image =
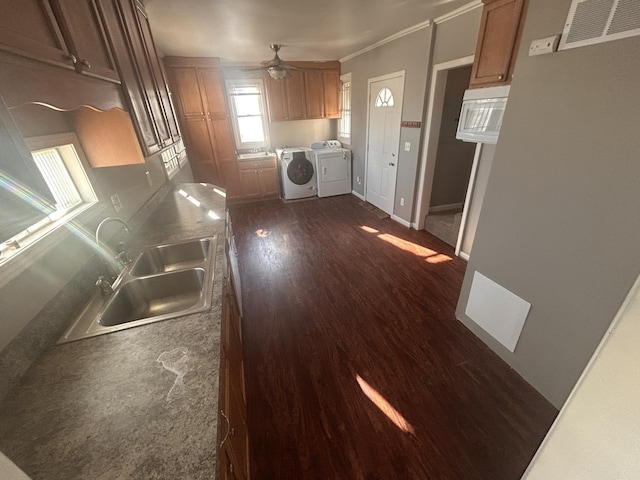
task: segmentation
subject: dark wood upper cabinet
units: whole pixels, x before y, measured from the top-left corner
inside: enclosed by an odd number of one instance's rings
[[[324,94],[323,71],[314,71],[312,72],[304,72],[305,88],[306,113],[308,119],[319,119],[325,117],[324,106]]]
[[[341,99],[340,90],[341,86],[340,79],[340,73],[339,69],[324,69],[323,73],[324,114],[325,118],[339,118],[340,116]]]
[[[526,0],[483,0],[484,6],[470,82],[470,87],[482,87],[508,84],[511,82],[526,9]]]
[[[224,89],[218,68],[203,68],[198,69],[198,73],[206,109],[205,114],[214,116],[219,115],[227,115],[227,109],[225,99]]]
[[[70,52],[52,8],[50,2],[46,0],[20,0],[18,8],[16,0],[0,0],[0,49],[38,60],[72,69],[75,68],[70,57]]]
[[[7,0],[0,0],[0,48],[36,60],[74,70],[80,73],[119,83],[119,76],[111,52],[98,6],[95,0],[87,0],[82,2],[70,0],[22,0],[18,2]]]

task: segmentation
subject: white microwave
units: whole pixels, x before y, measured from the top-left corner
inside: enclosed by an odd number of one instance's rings
[[[498,138],[507,102],[510,86],[501,86],[476,89],[469,89],[465,92],[457,131],[456,138],[467,142],[496,144]]]

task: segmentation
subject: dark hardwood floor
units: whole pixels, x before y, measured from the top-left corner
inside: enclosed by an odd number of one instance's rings
[[[230,206],[240,260],[244,310],[243,327],[248,409],[248,426],[251,439],[252,479],[421,480],[514,480],[519,479],[558,411],[455,318],[454,312],[466,265],[447,244],[423,231],[410,230],[389,219],[381,220],[359,205],[356,198],[348,195],[287,204],[278,200]]]

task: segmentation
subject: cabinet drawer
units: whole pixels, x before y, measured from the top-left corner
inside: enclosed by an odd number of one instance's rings
[[[238,161],[238,170],[256,170],[274,168],[276,167],[276,158],[269,158],[267,159],[251,161]]]

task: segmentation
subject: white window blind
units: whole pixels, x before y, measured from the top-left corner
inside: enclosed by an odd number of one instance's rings
[[[351,144],[351,80],[341,82],[341,116],[338,123],[338,137],[341,142],[345,144]]]

